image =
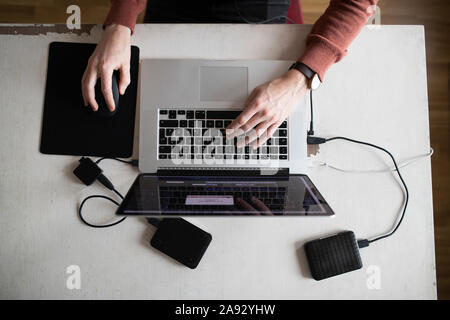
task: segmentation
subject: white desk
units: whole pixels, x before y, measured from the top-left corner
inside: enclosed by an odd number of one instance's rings
[[[401,170],[410,190],[411,197],[405,220],[394,236],[362,250],[363,269],[317,283],[310,277],[302,247],[305,241],[341,230],[354,230],[358,238],[369,237],[388,231],[395,221],[402,201],[402,192],[395,177],[389,173],[375,174],[348,174],[315,165],[308,174],[336,212],[335,218],[198,218],[189,220],[211,233],[213,240],[198,268],[191,271],[148,246],[154,229],[141,219],[130,218],[118,226],[103,230],[92,229],[80,223],[76,213],[80,200],[91,193],[109,194],[99,186],[84,187],[71,173],[79,157],[42,155],[38,152],[46,73],[48,46],[51,41],[97,42],[102,32],[98,25],[88,34],[53,33],[26,35],[0,35],[0,262],[0,298],[60,298],[65,299],[106,298],[247,299],[386,298],[436,299],[436,290],[431,173],[430,159],[424,159]],[[315,94],[315,134],[325,136],[342,135],[375,143],[390,149],[399,161],[429,152],[429,136],[424,33],[421,26],[384,26],[377,29],[365,29],[352,45],[346,58],[327,73],[324,86]],[[138,25],[132,42],[141,48],[141,58],[274,59],[294,60],[302,51],[310,26],[292,25],[164,25]],[[368,148],[341,142],[334,142],[323,146],[315,158],[348,168],[384,168],[392,165],[384,155]],[[102,167],[121,192],[125,193],[138,172],[134,168],[112,161],[103,161]],[[98,223],[112,221],[114,205],[100,200],[87,204],[85,213],[90,220]],[[66,289],[66,267],[77,264],[81,270],[81,290]],[[369,289],[366,283],[369,276],[368,267],[375,265],[380,269],[381,289]]]

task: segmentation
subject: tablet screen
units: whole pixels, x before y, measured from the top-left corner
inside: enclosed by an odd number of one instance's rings
[[[326,216],[335,214],[306,175],[292,175],[285,177],[247,176],[160,176],[149,174],[141,174],[136,179],[117,212],[120,215],[167,216],[229,215],[248,216],[288,216],[303,215]]]

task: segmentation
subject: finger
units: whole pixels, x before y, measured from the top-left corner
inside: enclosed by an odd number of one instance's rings
[[[251,199],[252,202],[256,208],[257,209],[262,213],[269,215],[273,215],[273,214],[269,208],[260,200],[254,196]]]
[[[249,121],[258,111],[259,110],[255,107],[248,107],[234,120],[232,122],[227,128],[227,129],[231,129],[235,130],[239,129]]]
[[[86,74],[83,82],[82,89],[83,92],[88,104],[89,104],[94,111],[98,111],[98,105],[95,99],[95,86],[97,79],[97,73],[93,70],[89,70]]]
[[[257,148],[264,144],[268,139],[272,137],[278,127],[281,123],[282,122],[277,122],[279,123],[272,124],[258,140],[256,147]]]
[[[252,145],[252,149],[254,150],[258,148],[261,144],[259,143],[260,139],[266,136],[268,128],[273,124],[269,121],[267,121],[260,123],[255,129],[255,130],[258,139],[254,139],[248,143],[255,141]]]
[[[86,97],[85,97],[83,85],[86,73],[86,71],[85,71],[82,77],[81,82],[81,90],[83,101],[83,105],[86,106],[88,105]]]
[[[261,112],[257,113],[247,124],[237,130],[245,134],[245,138],[238,140],[237,147],[241,147],[252,142],[262,135],[264,132],[272,123],[271,121],[265,121],[270,117],[266,116],[260,116]],[[251,128],[246,131],[247,126],[251,126]],[[257,149],[254,146],[253,149]]]
[[[264,110],[259,112],[258,112],[251,117],[245,124],[240,127],[244,132],[247,132],[254,128],[255,126],[268,119],[269,119],[269,117],[267,113],[268,112]]]
[[[241,128],[233,129],[227,129],[229,128],[225,129],[226,138],[228,139],[232,139],[239,136],[243,136],[245,133]]]
[[[115,105],[112,92],[112,77],[113,69],[108,67],[103,67],[102,69],[101,78],[102,92],[109,110],[114,112],[115,106]]]
[[[238,128],[232,129],[226,129],[226,133],[228,138],[233,138],[244,134],[248,132],[254,128],[255,126],[264,121],[268,119],[268,115],[266,115],[266,111],[262,111],[256,113],[244,124]]]
[[[273,120],[269,120],[270,118],[267,109],[258,113],[251,118],[245,125],[240,128],[244,131],[250,133],[247,133],[248,139],[244,140],[246,144],[249,144],[255,140],[262,135],[267,128],[272,124],[273,124]],[[256,150],[256,147],[252,148]]]
[[[244,136],[238,139],[236,143],[236,147],[238,148],[242,148],[243,147],[247,144],[249,139],[247,135],[245,136]]]
[[[129,63],[127,64],[122,64],[122,66],[120,68],[120,72],[119,91],[122,96],[125,92],[127,88],[130,83],[130,67]]]
[[[237,129],[239,128],[247,122],[254,114],[258,112],[258,106],[260,103],[259,92],[256,88],[248,98],[246,102],[246,106],[242,113],[226,128],[231,129]]]
[[[256,209],[251,206],[244,200],[240,198],[236,198],[236,204],[240,207],[245,211],[251,212],[251,213],[255,214],[259,214],[259,213]]]
[[[245,136],[237,141],[236,145],[239,149],[240,148],[248,144],[258,138],[258,136],[255,130],[251,130],[250,132],[247,132]]]

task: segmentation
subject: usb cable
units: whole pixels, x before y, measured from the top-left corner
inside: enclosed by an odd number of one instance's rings
[[[403,220],[405,215],[409,199],[409,192],[406,184],[400,172],[399,167],[394,157],[391,152],[384,148],[371,143],[357,140],[345,137],[338,136],[329,138],[318,137],[314,136],[313,125],[313,106],[312,91],[310,91],[310,100],[311,114],[310,129],[307,135],[307,145],[318,145],[337,140],[342,140],[353,143],[369,146],[382,151],[389,155],[394,165],[395,169],[403,187],[405,195],[405,199],[402,211],[400,218],[397,223],[390,232],[375,237],[371,239],[363,239],[358,241],[358,246],[361,248],[369,246],[369,244],[374,242],[388,237],[392,235],[397,231]]]
[[[89,158],[83,157],[79,160],[80,164],[73,172],[85,185],[91,185],[94,181],[98,181],[104,186],[113,192],[123,201],[123,197],[119,191],[115,188],[113,184],[103,173],[102,169],[97,165],[105,159],[110,159],[118,161],[123,163],[127,163],[137,167],[137,160],[124,160],[116,158],[101,158],[94,162]],[[127,218],[125,217],[114,222],[109,224],[99,225],[93,224],[87,221],[83,216],[82,211],[83,207],[88,200],[95,198],[100,198],[108,200],[119,206],[119,202],[107,196],[101,195],[92,195],[83,199],[78,210],[78,215],[83,223],[90,227],[97,228],[105,228],[113,226],[118,224],[124,221]]]

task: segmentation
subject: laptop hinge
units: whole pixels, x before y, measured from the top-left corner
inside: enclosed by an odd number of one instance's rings
[[[289,168],[254,168],[236,167],[232,168],[228,167],[194,167],[196,168],[188,167],[165,167],[157,169],[157,175],[160,176],[252,176],[281,177],[279,176],[285,177],[289,176]]]

